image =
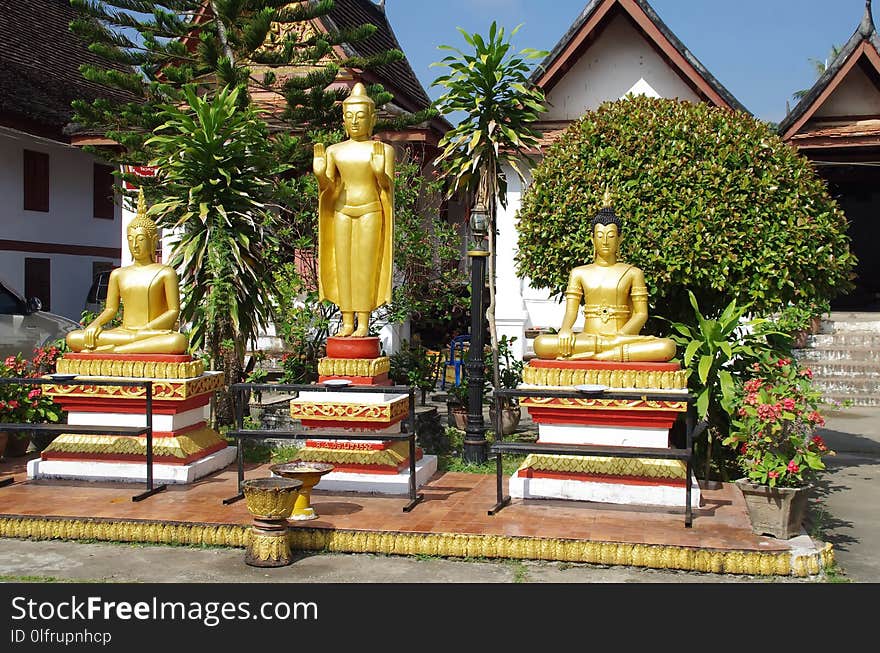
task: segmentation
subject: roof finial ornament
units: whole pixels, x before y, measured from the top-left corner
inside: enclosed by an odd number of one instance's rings
[[[864,16],[859,27],[859,32],[864,38],[868,38],[876,31],[872,16],[872,7],[871,9],[872,0],[866,0],[866,7]]]

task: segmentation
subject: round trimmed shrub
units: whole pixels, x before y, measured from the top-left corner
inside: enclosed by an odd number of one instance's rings
[[[650,314],[692,324],[695,318],[685,290],[693,290],[705,315],[715,315],[735,296],[740,304],[751,303],[754,314],[769,314],[788,304],[820,304],[850,289],[855,257],[850,253],[846,218],[806,158],[782,141],[769,125],[745,113],[682,101],[641,97],[605,103],[569,126],[549,148],[533,173],[533,182],[525,191],[519,213],[518,274],[529,277],[533,286],[563,292],[570,269],[593,260],[590,221],[602,205],[604,190],[610,191],[615,212],[624,220],[620,258],[643,269],[650,290]]]

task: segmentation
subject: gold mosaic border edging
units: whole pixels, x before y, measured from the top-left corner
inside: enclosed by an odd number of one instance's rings
[[[683,461],[645,458],[619,458],[611,456],[598,456],[592,457],[551,454],[528,454],[518,470],[531,468],[537,471],[592,474],[606,476],[632,476],[663,480],[684,480],[686,476],[686,466]]]
[[[647,389],[662,390],[687,388],[687,370],[669,371],[591,369],[550,368],[526,366],[523,370],[523,382],[530,385],[553,386],[568,386],[584,384],[599,384],[618,389]]]
[[[171,362],[103,359],[97,356],[93,359],[67,359],[63,357],[57,361],[56,368],[59,373],[75,374],[81,376],[89,376],[170,379],[187,379],[201,376],[205,370],[204,362],[200,360],[195,360],[188,362]]]
[[[324,357],[319,360],[317,373],[321,376],[346,376],[373,377],[390,372],[390,357],[380,357],[372,359],[345,359]]]
[[[823,549],[814,553],[793,556],[790,552],[773,553],[729,551],[658,545],[470,534],[436,534],[333,530],[294,527],[288,532],[293,550],[323,551],[345,553],[368,553],[543,560],[691,571],[707,573],[805,577],[819,574],[834,564],[833,544],[825,543]],[[92,540],[193,545],[212,545],[246,548],[251,531],[250,525],[222,524],[206,524],[103,519],[53,518],[0,515],[0,537],[35,539],[88,539]]]

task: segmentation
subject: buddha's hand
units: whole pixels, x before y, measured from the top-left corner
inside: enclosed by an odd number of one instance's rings
[[[314,143],[313,173],[318,177],[322,177],[326,175],[327,163],[324,143]]]
[[[566,357],[570,356],[574,348],[575,336],[570,330],[560,330],[557,335],[557,339],[559,355]]]
[[[83,334],[83,344],[86,349],[94,349],[97,345],[97,341],[98,337],[102,331],[102,326],[93,324],[84,329]]]
[[[377,176],[384,174],[385,168],[385,152],[383,143],[374,140],[373,145],[373,150],[371,158],[371,166],[374,173]]]

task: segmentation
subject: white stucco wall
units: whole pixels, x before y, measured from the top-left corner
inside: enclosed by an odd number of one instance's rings
[[[857,64],[850,71],[831,95],[816,111],[813,115],[817,118],[840,116],[868,116],[873,117],[880,113],[880,96],[877,92],[877,87]]]
[[[642,94],[656,97],[675,98],[697,102],[699,98],[655,51],[652,47],[624,16],[619,15],[610,22],[599,38],[547,94],[548,112],[542,119],[553,120],[575,120],[587,111],[597,108],[602,102],[618,99],[631,92],[636,95]]]
[[[114,220],[93,218],[93,165],[97,160],[79,149],[4,128],[0,129],[0,240],[110,248],[120,248],[120,211],[117,205]],[[51,260],[50,271],[51,311],[76,320],[80,317],[92,279],[92,262],[104,261],[119,265],[119,259],[90,254],[69,254],[0,250],[0,275],[24,295],[25,277],[25,258],[47,258]],[[23,210],[23,149],[49,154],[49,212]]]

